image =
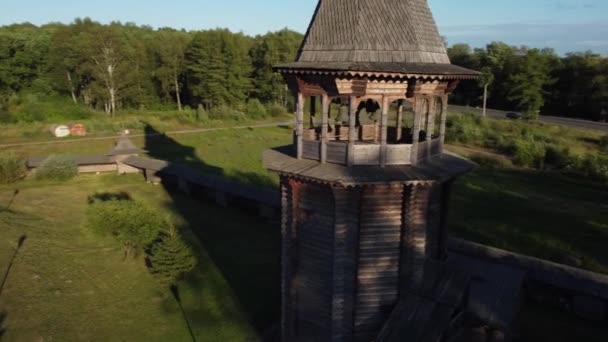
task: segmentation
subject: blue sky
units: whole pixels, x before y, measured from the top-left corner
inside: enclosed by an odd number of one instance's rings
[[[166,26],[193,30],[220,27],[225,27],[250,34],[258,34],[287,27],[303,32],[306,28],[318,0],[132,0],[105,0],[101,1],[79,0],[1,0],[0,25],[27,21],[38,25],[52,21],[70,22],[77,17],[88,17],[101,22],[116,20],[159,27]],[[560,53],[589,50],[608,55],[608,0],[428,0],[441,32],[451,43],[464,42],[477,47],[494,40],[501,40],[513,45],[526,45],[534,47],[553,47]]]

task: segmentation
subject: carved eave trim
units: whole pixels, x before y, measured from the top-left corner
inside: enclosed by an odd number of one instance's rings
[[[401,80],[408,79],[425,80],[468,80],[477,79],[478,75],[470,75],[448,74],[444,75],[430,74],[400,73],[382,72],[355,71],[341,70],[330,70],[308,69],[299,69],[277,68],[276,71],[285,75],[307,75],[351,77],[374,78],[379,78]]]

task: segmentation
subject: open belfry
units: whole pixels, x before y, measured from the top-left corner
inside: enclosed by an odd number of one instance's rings
[[[286,341],[443,341],[457,336],[463,314],[469,283],[467,276],[445,267],[447,203],[453,180],[473,168],[469,161],[444,152],[448,97],[460,80],[476,78],[477,72],[452,65],[426,0],[320,0],[295,62],[274,67],[283,75],[296,99],[294,145],[264,152],[265,168],[280,174],[282,201],[282,304],[281,339]]]

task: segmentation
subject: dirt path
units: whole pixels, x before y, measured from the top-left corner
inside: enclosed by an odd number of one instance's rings
[[[206,128],[186,130],[170,131],[151,134],[134,134],[129,137],[148,137],[166,135],[181,135],[194,134],[217,131],[228,130],[237,130],[253,128],[275,127],[282,125],[288,125],[292,122],[272,122],[270,123],[264,123],[249,125],[212,128]],[[74,143],[80,143],[90,141],[115,140],[121,136],[114,135],[113,136],[93,137],[77,139],[61,140],[57,139],[53,140],[30,142],[20,142],[5,144],[0,144],[0,148],[28,146],[61,144]]]

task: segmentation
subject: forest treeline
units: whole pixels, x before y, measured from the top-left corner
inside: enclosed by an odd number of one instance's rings
[[[104,25],[88,19],[76,19],[72,24],[49,24],[41,26],[22,24],[0,27],[0,122],[48,120],[49,115],[78,117],[92,110],[103,111],[111,115],[122,110],[181,110],[185,107],[211,109],[219,107],[242,108],[252,101],[258,105],[278,104],[290,109],[293,102],[280,75],[273,73],[272,65],[294,60],[302,37],[300,33],[286,29],[254,37],[224,29],[188,31],[115,23]],[[462,82],[451,102],[476,106],[481,105],[483,89],[487,85],[490,108],[597,119],[608,104],[608,58],[591,53],[573,53],[562,58],[549,49],[531,49],[494,42],[481,49],[472,49],[464,44],[456,44],[448,49],[453,64],[482,71],[481,80]]]
[[[487,85],[488,91],[488,106],[495,109],[518,110],[533,116],[539,113],[548,115],[565,116],[597,120],[606,118],[608,107],[608,57],[589,52],[577,53],[570,53],[565,56],[559,56],[551,49],[532,49],[525,47],[514,47],[501,42],[493,42],[482,48],[472,49],[468,44],[456,44],[447,49],[452,63],[461,66],[480,71],[482,74],[479,80],[463,82],[456,91],[451,103],[475,106],[482,105],[483,87]]]
[[[114,23],[103,25],[88,19],[77,19],[69,25],[50,24],[38,27],[28,23],[0,27],[0,121],[31,121],[44,120],[44,107],[67,101],[110,114],[127,109],[181,110],[185,106],[209,109],[220,106],[237,108],[252,98],[264,103],[287,105],[288,93],[280,75],[273,73],[272,65],[293,60],[302,39],[302,34],[287,29],[253,37],[223,29],[190,32],[165,28],[159,29],[131,24]]]

